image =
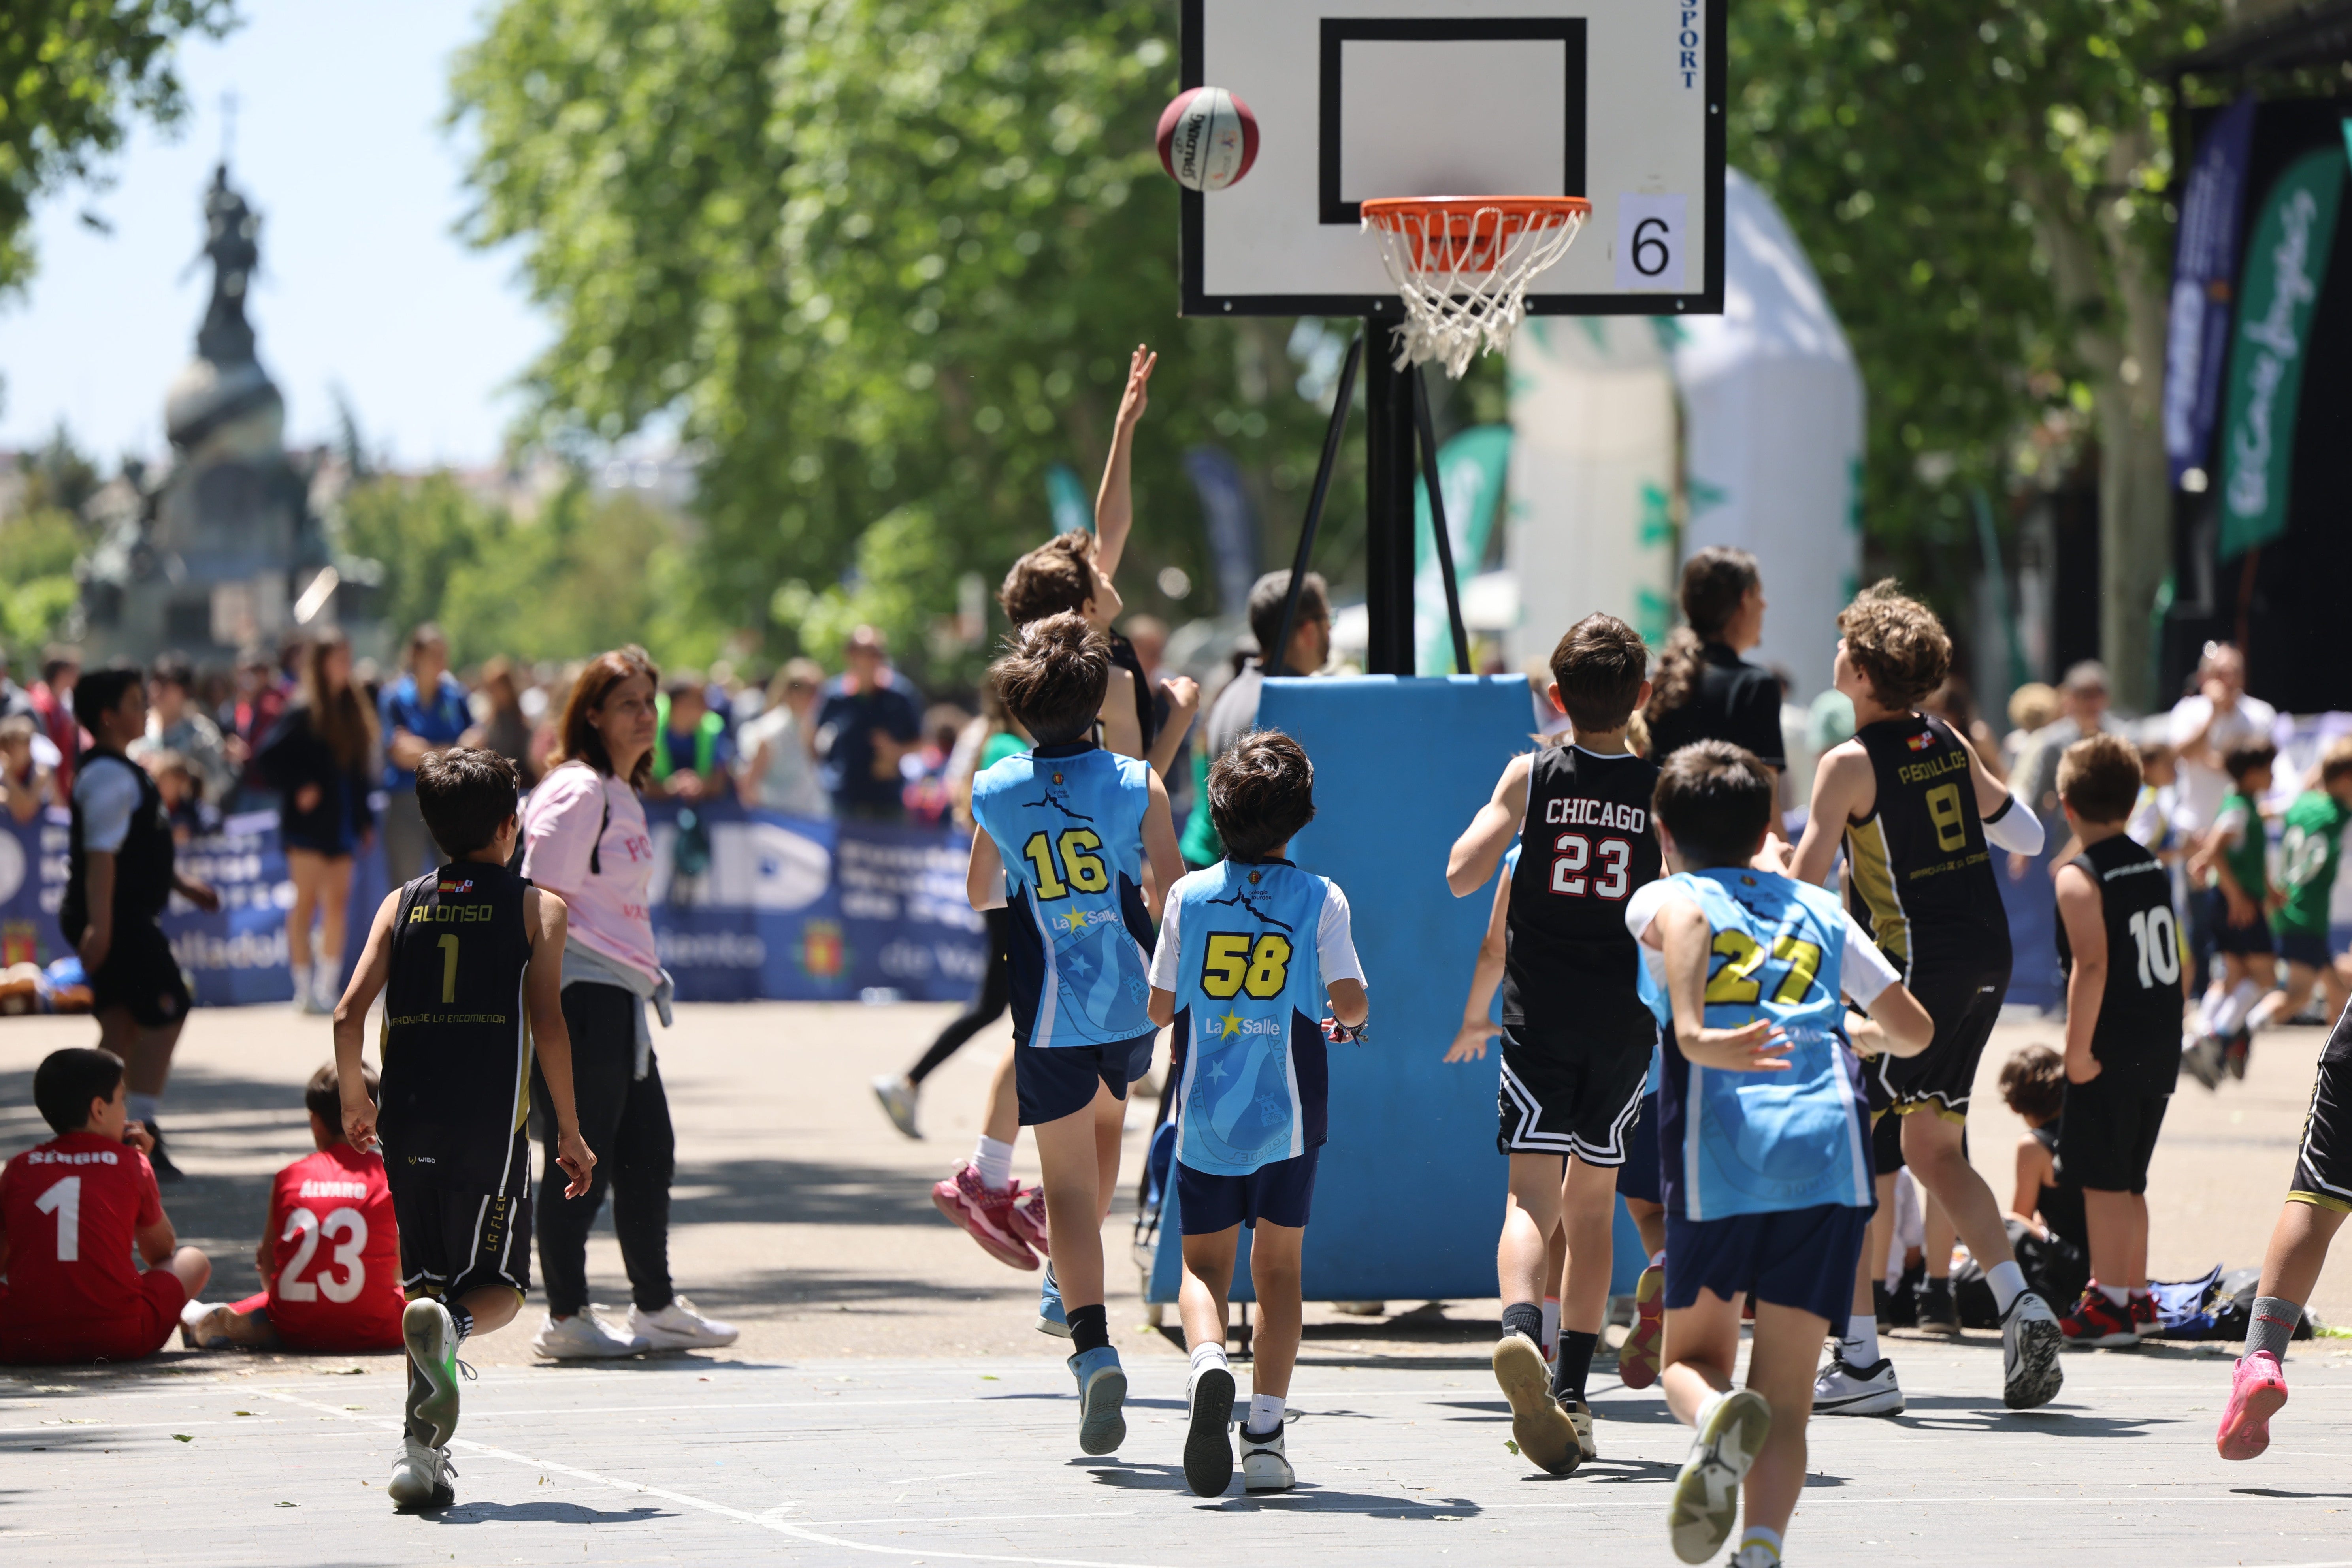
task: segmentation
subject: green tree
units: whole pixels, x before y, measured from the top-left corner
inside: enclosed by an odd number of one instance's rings
[[[18,459],[19,493],[16,507],[0,519],[0,644],[17,660],[19,679],[37,658],[43,644],[71,636],[80,593],[74,564],[96,542],[97,531],[83,516],[83,508],[101,486],[100,470],[60,423],[44,446]]]
[[[22,287],[34,268],[26,231],[35,201],[68,184],[90,180],[104,158],[118,150],[134,120],[143,116],[169,125],[184,113],[184,100],[172,65],[172,47],[184,36],[221,37],[236,23],[233,0],[12,0],[0,10],[0,295]]]
[[[2169,176],[2168,96],[2150,70],[2200,44],[2221,15],[2217,0],[1752,0],[1732,9],[1731,157],[1774,193],[1810,249],[1856,349],[1869,400],[1867,523],[1872,543],[1950,609],[1969,579],[1966,507],[1970,489],[2000,490],[2041,462],[2032,433],[2096,441],[2102,495],[2103,651],[2124,698],[2147,702],[2152,674],[2146,612],[2169,564],[2169,506],[2158,418],[2167,278],[2175,215],[2163,193]]]
[[[1130,344],[1149,339],[1163,350],[1136,465],[1139,529],[1121,586],[1132,604],[1164,606],[1150,584],[1157,568],[1175,563],[1206,582],[1182,451],[1202,442],[1227,446],[1252,474],[1275,528],[1305,497],[1325,413],[1296,393],[1287,321],[1174,321],[1176,190],[1158,169],[1149,132],[1176,78],[1163,7],[1126,0],[508,0],[457,68],[455,113],[476,139],[477,241],[523,241],[525,275],[559,333],[530,375],[542,439],[612,439],[667,413],[702,451],[693,591],[720,624],[774,632],[770,650],[830,646],[855,619],[877,619],[920,667],[920,636],[968,570],[994,581],[1012,555],[1045,537],[1045,470],[1056,461],[1097,473]],[[1360,455],[1342,467],[1328,559],[1352,559],[1348,528],[1360,514]]]

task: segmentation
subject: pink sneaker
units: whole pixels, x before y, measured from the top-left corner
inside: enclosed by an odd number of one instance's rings
[[[932,1202],[941,1213],[970,1234],[989,1255],[1016,1269],[1034,1270],[1039,1267],[1038,1260],[1017,1232],[1012,1217],[1014,1191],[994,1192],[988,1188],[974,1166],[967,1160],[950,1177],[935,1183],[931,1190]]]
[[[2264,1352],[2241,1357],[2235,1364],[2231,1392],[2217,1436],[2217,1446],[2221,1458],[2244,1461],[2261,1455],[2269,1445],[2268,1420],[2287,1400],[2288,1395],[2281,1363]]]
[[[1013,1188],[1015,1198],[1011,1209],[1013,1233],[1042,1255],[1051,1257],[1045,1197],[1041,1187],[1024,1188],[1016,1182]]]

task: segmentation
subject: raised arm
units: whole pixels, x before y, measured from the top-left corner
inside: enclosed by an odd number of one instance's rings
[[[1455,897],[1465,897],[1485,885],[1520,830],[1526,808],[1532,753],[1513,758],[1502,773],[1489,800],[1482,806],[1450,851],[1446,873],[1447,884]]]
[[[1131,354],[1129,376],[1117,413],[1110,450],[1096,501],[1096,560],[1105,578],[1114,580],[1132,525],[1131,458],[1135,428],[1148,406],[1148,384],[1157,361],[1157,354],[1139,343]]]
[[[1797,880],[1824,885],[1835,862],[1846,825],[1874,806],[1874,778],[1866,751],[1856,742],[1847,741],[1825,753],[1816,773],[1806,828],[1791,860],[1789,873]]]

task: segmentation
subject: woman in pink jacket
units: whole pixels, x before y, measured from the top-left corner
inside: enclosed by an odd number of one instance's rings
[[[549,1142],[534,1217],[549,1314],[532,1346],[551,1360],[625,1355],[649,1350],[725,1345],[737,1339],[737,1329],[700,1315],[672,1286],[667,1260],[669,1198],[674,1166],[674,1134],[645,1015],[650,1000],[668,1027],[672,985],[660,965],[647,903],[654,849],[639,794],[649,780],[658,673],[642,651],[634,647],[601,653],[583,668],[566,704],[555,763],[531,793],[523,811],[524,876],[562,896],[570,915],[562,972],[562,1006],[572,1048],[574,1096],[583,1134],[599,1161],[589,1191],[571,1200]],[[590,1308],[585,1254],[587,1235],[610,1186],[614,1226],[635,1300],[625,1333],[603,1322]],[[553,1136],[546,1087],[533,1069],[533,1122]]]

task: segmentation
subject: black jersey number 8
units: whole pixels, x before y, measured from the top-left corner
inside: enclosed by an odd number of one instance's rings
[[[1622,900],[1630,890],[1630,845],[1621,838],[1602,838],[1597,842],[1601,874],[1592,878],[1585,874],[1595,853],[1594,842],[1582,833],[1562,833],[1556,838],[1550,887],[1552,894],[1574,897],[1592,896],[1612,900]]]

